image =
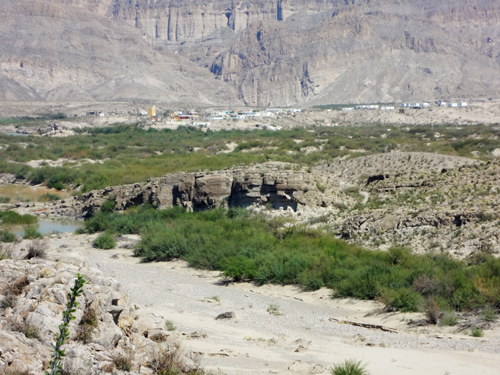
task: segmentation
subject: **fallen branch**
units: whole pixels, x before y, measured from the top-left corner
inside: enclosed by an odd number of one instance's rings
[[[379,325],[365,323],[361,323],[344,320],[334,319],[336,318],[330,318],[329,321],[332,322],[340,324],[346,324],[359,327],[371,329],[377,329],[386,332],[398,334],[397,330]]]

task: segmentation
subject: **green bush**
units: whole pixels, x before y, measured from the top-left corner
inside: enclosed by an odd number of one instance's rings
[[[483,337],[483,335],[484,335],[482,330],[477,327],[472,327],[471,330],[471,335],[474,337]]]
[[[116,242],[113,237],[113,236],[108,233],[104,232],[99,235],[93,242],[93,246],[96,248],[101,249],[106,249],[104,250],[115,248],[116,246]]]
[[[3,232],[0,232],[0,241],[3,242],[8,243],[12,243],[17,241],[17,237],[14,233],[7,231]]]
[[[369,374],[364,365],[360,361],[350,360],[345,360],[344,362],[336,365],[331,369],[331,375],[367,375]]]
[[[24,231],[23,239],[30,239],[43,238],[43,235],[39,232],[38,231],[36,227],[29,226],[25,228]]]
[[[116,203],[114,199],[112,198],[110,198],[104,202],[101,207],[101,212],[106,213],[110,213],[114,211],[115,205]]]
[[[439,323],[440,326],[454,326],[458,324],[458,318],[455,312],[451,311],[447,311],[449,312],[445,312],[443,316],[440,318]]]
[[[487,307],[487,308],[483,310],[482,315],[483,320],[487,321],[488,322],[495,322],[498,318],[496,309],[492,307]]]
[[[4,196],[0,196],[0,203],[9,203],[10,201],[10,197]]]

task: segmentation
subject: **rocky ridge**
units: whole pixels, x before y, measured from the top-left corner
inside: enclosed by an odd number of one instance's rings
[[[121,211],[136,205],[148,203],[160,209],[179,206],[196,211],[221,207],[231,207],[266,206],[282,211],[300,211],[305,208],[328,207],[347,198],[342,193],[337,182],[324,175],[293,170],[291,165],[283,163],[268,163],[247,168],[235,168],[230,170],[202,173],[179,173],[166,175],[157,179],[152,179],[147,182],[107,188],[83,194],[81,199],[76,197],[40,207],[33,213],[42,217],[54,215],[76,217],[91,217],[107,199],[114,199],[115,209]]]

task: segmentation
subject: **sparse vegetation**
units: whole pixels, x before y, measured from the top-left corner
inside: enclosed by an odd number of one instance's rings
[[[471,335],[474,337],[483,337],[484,333],[483,332],[480,328],[476,327],[472,327],[471,330]]]
[[[128,372],[132,371],[132,359],[128,356],[118,354],[120,355],[116,355],[112,358],[113,362],[113,363],[117,370]]]
[[[266,311],[273,315],[278,316],[284,315],[283,314],[280,310],[279,306],[275,304],[271,304]]]
[[[165,320],[165,325],[167,329],[167,331],[172,331],[176,330],[176,328],[173,322],[169,320],[167,320],[166,322]]]
[[[76,335],[75,340],[83,342],[85,344],[89,343],[92,337],[93,332],[94,328],[96,328],[98,324],[98,320],[97,315],[95,309],[91,306],[87,306],[84,311],[83,315],[78,326]]]
[[[364,365],[359,361],[349,359],[339,364],[335,365],[331,370],[331,375],[367,375],[369,374]]]
[[[441,318],[439,320],[439,325],[442,326],[456,326],[458,323],[458,317],[456,313],[452,311],[447,311],[449,312],[445,312]]]
[[[495,308],[491,307],[488,307],[483,310],[482,315],[483,320],[487,322],[493,322],[497,321],[498,318],[497,311]]]
[[[46,252],[48,248],[48,242],[44,240],[39,240],[41,239],[37,238],[33,240],[32,240],[30,244],[28,246],[28,252],[26,256],[26,259],[31,259],[36,257],[41,258],[46,258]]]
[[[38,328],[32,325],[31,325],[24,320],[20,321],[12,319],[10,321],[10,328],[14,331],[20,332],[20,333],[24,334],[26,338],[31,339],[39,339],[40,335],[40,332]]]

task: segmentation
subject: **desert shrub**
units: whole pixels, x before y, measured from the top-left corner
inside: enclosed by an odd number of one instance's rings
[[[389,307],[405,312],[418,311],[420,307],[422,299],[421,295],[409,288],[401,288],[396,290],[389,289],[385,289],[382,293],[381,297],[384,303]]]
[[[16,280],[10,284],[9,283],[8,290],[8,295],[18,296],[18,295],[22,294],[23,291],[25,287],[29,285],[28,277],[24,276]]]
[[[438,324],[438,321],[440,316],[440,312],[438,307],[436,303],[433,298],[429,298],[426,302],[424,309],[425,314],[428,322],[431,324]]]
[[[39,232],[38,232],[37,228],[32,226],[29,226],[24,229],[24,233],[23,238],[26,239],[38,239],[43,238],[43,235]]]
[[[93,330],[98,324],[98,319],[97,314],[94,308],[88,305],[85,309],[81,319],[78,326],[76,335],[75,339],[81,341],[85,344],[91,341]]]
[[[452,311],[447,311],[449,312],[445,312],[441,318],[439,320],[439,325],[442,326],[454,326],[458,324],[458,318],[456,313]]]
[[[497,311],[495,308],[491,307],[487,307],[487,308],[483,310],[482,315],[483,320],[489,322],[495,322],[498,318]]]
[[[56,201],[60,199],[61,199],[61,197],[55,194],[47,193],[40,196],[39,201],[42,202]]]
[[[318,183],[316,183],[316,186],[318,190],[322,193],[324,193],[326,189],[326,187],[325,186]]]
[[[5,225],[32,225],[36,223],[37,223],[37,217],[28,214],[22,215],[21,215],[16,212],[12,211],[7,211],[1,212],[0,210],[0,218]]]
[[[167,320],[166,322],[165,320],[165,325],[168,331],[172,331],[176,330],[176,328],[173,322],[169,320]]]
[[[112,359],[115,366],[117,370],[128,372],[130,372],[132,368],[132,360],[130,356],[124,355],[114,355]]]
[[[102,204],[101,208],[101,212],[108,213],[110,213],[114,211],[115,205],[116,203],[114,199],[113,198],[109,198]]]
[[[476,327],[472,327],[471,330],[471,335],[474,337],[483,337],[483,332],[480,328]]]
[[[104,250],[115,248],[116,246],[116,242],[111,234],[104,232],[99,235],[93,242],[93,246],[96,248],[101,249],[106,249]]]
[[[367,375],[369,374],[364,365],[360,361],[352,360],[346,360],[339,364],[335,365],[331,370],[331,375]]]
[[[9,203],[10,201],[10,197],[4,196],[0,196],[0,203]]]
[[[4,297],[0,303],[0,309],[5,310],[3,309],[9,308],[13,308],[15,305],[15,297],[12,295],[8,295]]]
[[[157,375],[180,375],[184,374],[195,375],[203,375],[206,373],[199,367],[200,357],[188,351],[177,341],[173,341],[164,346],[160,347],[152,356],[153,358],[149,365]],[[190,361],[185,360],[186,356]]]
[[[37,238],[33,240],[32,240],[30,244],[28,246],[28,252],[26,256],[26,259],[31,259],[36,257],[39,258],[46,258],[46,252],[48,248],[48,243],[47,241]]]
[[[14,243],[17,241],[17,237],[14,233],[7,231],[4,232],[0,232],[0,240],[1,242],[10,243]]]

